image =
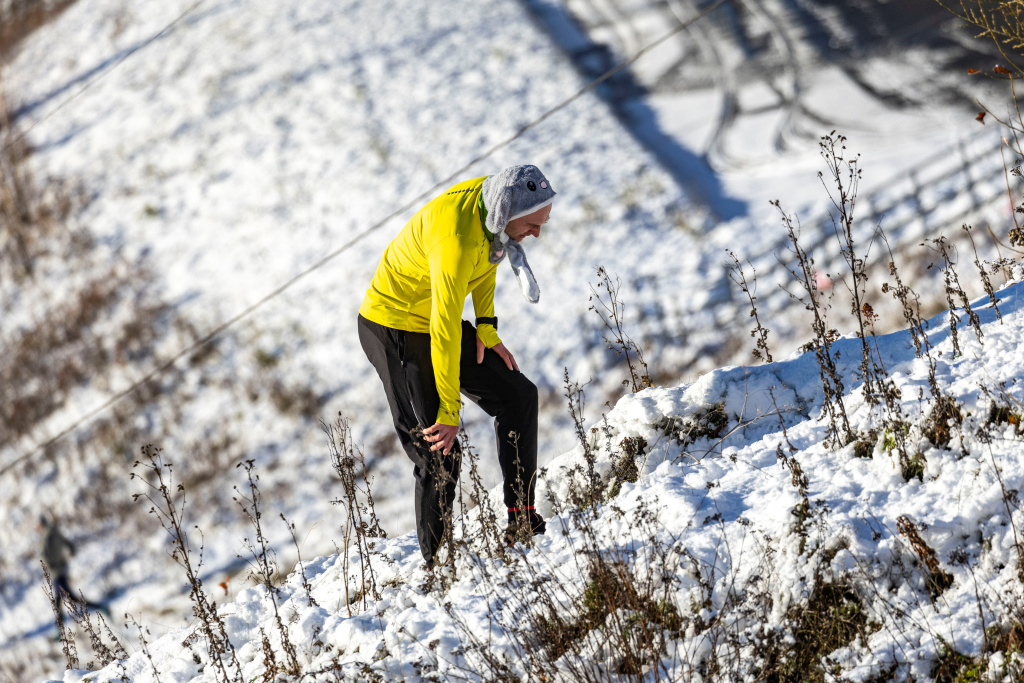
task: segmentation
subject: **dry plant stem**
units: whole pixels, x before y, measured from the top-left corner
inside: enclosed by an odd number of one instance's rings
[[[92,669],[102,668],[113,662],[123,660],[129,657],[128,653],[112,631],[104,618],[100,615],[95,615],[97,623],[93,624],[92,615],[89,610],[85,596],[79,593],[79,600],[67,600],[65,603],[75,623],[85,631],[89,638],[91,649],[99,658],[99,666],[91,662],[87,668]],[[111,642],[110,646],[105,641],[103,631]]]
[[[984,602],[974,569],[968,562],[964,564],[971,575],[979,617],[982,626],[983,646],[983,652],[987,653],[991,651],[987,622],[984,609]]]
[[[889,270],[896,283],[895,287],[888,283],[882,284],[882,293],[891,293],[901,305],[904,318],[908,325],[917,358],[925,357],[929,365],[928,379],[929,389],[934,400],[938,401],[942,399],[943,393],[937,379],[937,363],[931,352],[932,347],[927,334],[928,322],[921,317],[919,298],[917,294],[901,280],[892,251],[884,234],[879,232],[886,245],[890,257]],[[905,457],[905,435],[900,431],[895,432],[901,456]],[[890,415],[897,416],[897,410],[890,410]],[[899,420],[902,421],[901,410]]]
[[[586,467],[582,489],[574,481],[570,486],[570,493],[578,507],[585,508],[595,504],[601,500],[604,489],[603,482],[595,467],[596,461],[596,456],[590,444],[584,425],[585,396],[581,384],[570,380],[567,368],[564,368],[563,379],[569,414],[573,422],[575,435],[582,448]]]
[[[657,539],[657,515],[644,505],[633,514],[629,525],[644,542],[627,544],[615,550],[604,550],[600,541],[603,525],[596,508],[574,509],[568,515],[579,534],[569,537],[576,567],[540,568],[520,544],[510,560],[516,568],[489,590],[491,632],[497,628],[512,644],[515,656],[510,660],[492,654],[489,645],[467,627],[459,615],[452,613],[467,652],[480,655],[483,666],[475,669],[468,660],[464,668],[467,680],[552,680],[560,674],[573,681],[639,680],[669,681],[667,666],[662,664],[670,640],[677,638],[684,625],[672,600],[675,590],[676,539]],[[596,661],[601,651],[611,652],[617,663],[608,668]],[[558,515],[566,512],[558,500],[550,500]],[[588,577],[585,587],[578,584],[579,575]]]
[[[445,456],[438,453],[437,457],[430,459],[429,464],[438,492],[441,505],[441,515],[443,522],[442,536],[435,551],[434,559],[435,563],[433,576],[444,576],[444,587],[455,581],[455,556],[453,516],[452,501],[447,500],[446,491],[454,488],[456,481],[452,474],[442,465],[442,460]],[[442,567],[448,571],[442,572],[437,571]],[[437,563],[438,557],[442,558],[442,562]]]
[[[134,462],[133,467],[143,471],[131,473],[131,478],[139,480],[149,491],[133,494],[133,500],[146,499],[151,503],[150,513],[155,515],[164,529],[171,537],[173,545],[172,558],[185,572],[189,586],[193,614],[200,622],[199,629],[206,641],[208,654],[217,680],[224,682],[243,679],[235,649],[228,636],[225,623],[218,613],[216,603],[209,600],[205,592],[198,570],[202,563],[202,546],[200,546],[198,562],[193,567],[191,542],[184,528],[184,513],[186,502],[186,493],[183,485],[174,483],[172,463],[164,461],[160,448],[150,444],[141,448],[143,460]],[[174,497],[180,493],[180,503],[175,502]]]
[[[831,344],[838,336],[838,332],[828,327],[826,316],[819,301],[818,290],[814,275],[813,260],[799,244],[798,228],[783,210],[778,200],[771,202],[779,212],[797,260],[797,271],[788,265],[787,268],[807,294],[807,299],[798,298],[812,314],[812,327],[815,337],[812,346],[818,364],[823,390],[823,415],[828,418],[826,443],[836,450],[851,440],[851,431],[843,399],[845,388],[839,375],[831,349]]]
[[[368,595],[379,601],[380,595],[372,562],[376,544],[370,539],[386,537],[372,507],[372,497],[369,493],[369,482],[364,478],[360,487],[360,471],[365,478],[365,460],[361,449],[356,447],[348,420],[339,414],[333,426],[321,420],[321,427],[327,436],[332,465],[342,483],[342,497],[332,502],[345,506],[347,512],[343,535],[345,543],[345,552],[343,556],[343,567],[346,577],[350,545],[354,540],[357,553],[360,559],[361,589],[355,596],[350,596],[346,585],[346,599],[349,604],[348,610],[351,617],[351,603],[361,598],[363,609],[366,609]]]
[[[159,674],[148,645],[148,641],[145,633],[149,633],[148,629],[144,629],[132,616],[125,614],[126,618],[138,631],[141,648],[150,666],[154,679],[156,683],[162,683]]]
[[[777,458],[781,465],[791,472],[791,482],[800,497],[800,501],[791,511],[795,519],[793,528],[795,533],[800,537],[799,547],[801,555],[804,551],[806,542],[808,522],[812,517],[813,511],[810,500],[807,494],[809,482],[798,461],[793,457],[785,454],[780,443],[776,451]]]
[[[959,343],[957,326],[961,319],[956,313],[957,307],[955,299],[959,299],[980,342],[983,336],[979,318],[970,306],[970,302],[960,283],[955,268],[956,260],[951,253],[951,247],[944,236],[931,240],[944,263],[943,272],[944,288],[949,314],[949,326],[952,344],[956,356],[962,355]]]
[[[358,459],[361,469],[361,474],[364,485],[364,490],[366,502],[366,509],[370,526],[368,532],[375,537],[386,538],[387,534],[381,525],[379,519],[376,515],[374,503],[371,488],[372,479],[368,474],[365,458],[361,450]]]
[[[597,270],[597,274],[600,279],[596,287],[592,284],[590,302],[596,298],[597,303],[589,308],[597,313],[606,329],[612,336],[603,338],[612,350],[624,357],[630,373],[630,380],[622,382],[631,386],[631,391],[636,392],[643,388],[653,386],[648,367],[644,360],[641,348],[625,333],[623,326],[624,306],[619,297],[621,281],[617,276],[614,281],[605,268],[601,265]],[[599,290],[603,289],[607,298],[607,303]]]
[[[908,481],[918,472],[924,468],[924,456],[918,453],[915,460],[908,451],[906,422],[902,410],[900,391],[891,378],[886,378],[883,388],[883,397],[885,408],[882,424],[886,434],[892,438],[893,446],[897,453],[897,458],[901,468],[901,472]]]
[[[299,570],[301,580],[309,607],[317,607],[318,603],[314,599],[311,594],[311,588],[302,565],[302,561],[300,547],[298,542],[294,523],[289,522],[283,513],[280,513],[280,517],[288,529],[296,551],[296,556],[297,560],[296,565]]]
[[[459,517],[461,537],[460,542],[464,544],[467,542],[469,537],[467,529],[467,513],[468,507],[465,502],[464,487],[460,484],[457,490],[460,513]],[[461,446],[464,443],[468,442],[468,435],[461,423],[457,437]]]
[[[961,227],[967,234],[970,240],[975,257],[973,262],[978,270],[980,276],[985,290],[991,304],[1000,322],[1002,322],[1002,316],[999,310],[994,288],[987,272],[981,262],[973,235],[971,226],[965,224]]]
[[[277,572],[275,553],[269,546],[261,525],[262,511],[260,507],[261,498],[258,486],[258,479],[253,460],[246,460],[235,467],[245,469],[249,486],[250,494],[248,498],[235,487],[238,497],[232,498],[240,507],[255,531],[255,543],[246,538],[244,542],[253,558],[255,565],[250,572],[250,576],[259,584],[264,586],[272,604],[275,621],[282,646],[288,658],[287,667],[282,670],[286,674],[296,676],[300,674],[300,668],[297,659],[295,647],[291,642],[286,628],[280,615],[278,603],[280,593],[273,580]],[[275,668],[267,670],[267,674],[278,671],[275,662]]]
[[[920,298],[909,286],[905,285],[900,277],[893,252],[884,233],[880,229],[878,233],[885,245],[889,255],[889,271],[896,283],[895,287],[888,283],[883,283],[881,289],[882,293],[890,293],[901,305],[902,314],[910,332],[912,342],[915,348],[915,356],[919,358],[930,351],[931,345],[927,335],[928,322],[921,317],[920,304]]]
[[[1014,537],[1014,546],[1018,554],[1017,569],[1018,578],[1024,582],[1024,545],[1022,547],[1020,537],[1014,519],[1013,511],[1010,506],[1011,497],[1016,498],[1016,492],[1012,496],[1005,486],[1000,469],[996,463],[991,445],[987,444],[991,463],[1002,493],[1002,501],[1006,510]]]
[[[747,295],[751,308],[750,316],[755,319],[755,327],[751,332],[751,337],[755,338],[755,347],[752,353],[753,357],[768,363],[774,362],[768,346],[767,339],[769,330],[763,326],[759,318],[756,303],[757,298],[755,294],[756,288],[756,269],[748,260],[753,276],[753,284],[748,284],[744,274],[742,265],[734,252],[729,249],[728,253],[734,262],[729,267],[729,278]]]
[[[77,669],[79,665],[77,650],[73,637],[67,629],[63,618],[61,602],[67,600],[64,595],[55,593],[52,578],[45,564],[41,562],[44,574],[44,590],[49,600],[54,615],[57,632],[68,669]]]
[[[689,459],[694,463],[698,463],[713,452],[727,439],[733,434],[762,419],[777,415],[782,424],[782,416],[776,405],[776,410],[770,412],[758,414],[749,418],[740,417],[735,424],[717,438],[703,453],[700,457],[696,457],[687,450],[682,451],[671,461],[674,463],[685,457]]]
[[[1022,20],[1020,3],[1016,1],[990,2],[986,0],[959,0],[954,7],[952,0],[938,0],[941,5],[977,30],[977,37],[990,39],[1008,65],[1016,71],[1018,75],[1024,75],[1024,70],[1017,54],[1024,45],[1024,24]],[[1012,80],[1013,74],[1007,70],[1008,75]]]
[[[486,557],[504,562],[508,559],[503,533],[499,527],[499,523],[489,499],[489,494],[481,479],[478,466],[478,457],[464,430],[461,430],[459,435],[463,456],[469,463],[469,475],[471,483],[470,498],[480,511],[479,516],[482,531],[480,544]]]
[[[480,681],[511,682],[522,680],[512,668],[513,662],[495,652],[490,641],[491,635],[496,628],[513,644],[513,648],[523,648],[522,639],[516,637],[517,633],[508,627],[501,618],[500,610],[494,609],[488,613],[488,640],[484,641],[453,607],[450,602],[445,602],[443,606],[456,628],[460,640],[464,663],[452,662],[453,666],[465,672],[460,679],[466,681]],[[524,656],[515,658],[520,662],[525,661],[530,663],[529,672],[535,675],[542,673],[533,665],[539,663],[530,650],[524,650]],[[467,658],[471,654],[482,659],[483,667],[476,665]],[[493,601],[493,586],[490,591],[490,605]],[[546,680],[547,674],[538,676],[538,680]]]
[[[769,393],[776,415],[778,418],[780,430],[782,432],[784,440],[787,445],[789,452],[794,454],[798,451],[789,438],[783,414],[778,405],[774,391],[776,386],[769,387]],[[784,460],[786,456],[781,456],[778,460]],[[779,449],[781,449],[781,442],[779,445]]]
[[[856,156],[852,161],[846,158],[845,146],[846,138],[832,131],[829,135],[823,136],[818,144],[829,174],[829,180],[836,188],[835,194],[830,190],[823,173],[819,172],[818,176],[836,211],[836,215],[830,215],[834,233],[839,243],[841,254],[850,271],[852,283],[846,285],[851,297],[851,312],[857,321],[862,350],[860,373],[864,383],[864,395],[869,404],[877,404],[881,399],[881,383],[884,373],[869,346],[867,329],[876,317],[870,305],[866,300],[866,282],[868,278],[865,267],[865,260],[856,253],[853,231],[854,216],[858,189],[861,173]]]
[[[1004,150],[1009,147],[1012,153],[1017,154],[1016,150],[1010,146],[1009,142],[1004,135],[1000,148],[1006,191],[1010,206],[1014,207],[1010,214],[1014,222],[1014,227],[1009,232],[1014,235],[1021,235],[1021,225],[1017,215],[1024,212],[1024,206],[1013,206],[1016,204],[1010,182],[1010,176],[1022,177],[1020,162],[1012,166],[1007,163]],[[1001,242],[994,233],[990,225],[985,225],[997,249],[997,253],[1002,256],[1001,248],[1011,251],[1019,255],[1021,252]],[[1021,149],[1015,130],[1013,132],[1017,150]]]
[[[563,370],[563,379],[569,414],[573,422],[575,435],[583,450],[586,460],[591,461],[591,449],[584,426],[585,395],[581,386],[578,382],[571,381],[566,366]]]
[[[238,495],[232,498],[238,505],[255,531],[255,544],[248,538],[242,539],[253,558],[253,563],[250,563],[250,577],[258,584],[263,585],[272,597],[280,594],[273,582],[277,572],[275,552],[268,545],[262,527],[262,511],[260,507],[261,499],[258,486],[258,474],[256,474],[253,460],[247,460],[238,464],[235,468],[244,468],[247,475],[250,492],[249,496],[243,495],[235,485],[234,490]]]
[[[918,455],[916,462],[908,453],[907,434],[907,427],[901,403],[902,393],[882,363],[874,323],[878,317],[870,309],[869,304],[865,304],[865,319],[871,336],[878,361],[877,366],[872,362],[872,366],[876,371],[876,389],[883,408],[882,423],[885,432],[892,440],[903,475],[908,481],[923,464],[923,456]],[[876,232],[882,239],[890,253],[889,269],[897,284],[894,289],[886,282],[881,287],[882,293],[892,292],[902,305],[904,316],[910,327],[912,339],[915,346],[915,353],[919,358],[922,348],[930,349],[930,344],[924,331],[925,322],[921,320],[917,303],[917,298],[910,289],[904,286],[899,276],[888,241],[879,226]],[[932,378],[934,382],[934,360],[926,350],[932,369]],[[909,301],[912,294],[914,298],[913,304]],[[938,389],[937,381],[933,388]]]
[[[525,510],[527,502],[526,486],[523,480],[523,471],[518,454],[518,435],[513,431],[509,436],[516,448],[516,476],[513,486],[516,497],[516,503],[515,507],[522,511],[514,527],[514,537],[516,541],[525,544],[532,544],[532,529],[528,513]]]
[[[918,533],[916,524],[906,515],[901,515],[897,520],[897,527],[899,534],[905,538],[921,562],[927,569],[929,591],[934,599],[953,583],[953,576],[941,569],[936,552],[922,539]]]
[[[1021,166],[1024,155],[1024,147],[1021,143],[1020,133],[1024,132],[1024,124],[1015,90],[1015,82],[1011,75],[1009,82],[1012,100],[1014,104],[1014,112],[1015,120],[1010,118],[1002,119],[979,102],[979,104],[995,121],[1009,130],[1013,140],[1012,145],[1005,135],[1002,139],[1003,144],[1000,149],[1001,156],[1003,160],[1004,176],[1006,182],[1007,196],[1013,209],[1011,215],[1014,221],[1014,227],[1009,231],[1008,238],[1011,246],[1002,243],[992,232],[991,226],[986,226],[995,244],[1019,256],[1024,252],[1014,248],[1024,246],[1024,233],[1017,216],[1024,213],[1024,202],[1019,203],[1014,198],[1009,179],[1010,175],[1024,180],[1024,173]],[[1003,153],[1003,147],[1007,147],[1018,158],[1012,166],[1006,163]]]

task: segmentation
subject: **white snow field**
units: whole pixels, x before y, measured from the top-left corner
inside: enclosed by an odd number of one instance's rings
[[[848,591],[846,607],[867,626],[836,650],[820,653],[830,681],[931,680],[939,659],[953,652],[977,658],[1018,616],[1024,596],[1020,575],[1023,512],[1016,494],[1024,484],[1020,463],[1023,364],[1024,284],[1016,283],[972,305],[982,337],[961,319],[955,350],[947,313],[926,322],[929,349],[917,356],[909,331],[873,339],[872,352],[898,387],[909,452],[924,457],[921,475],[904,478],[889,436],[878,432],[857,456],[854,442],[836,450],[822,445],[831,428],[823,417],[823,391],[813,351],[763,366],[720,368],[683,387],[646,389],[619,400],[589,435],[597,472],[607,479],[626,439],[644,439],[637,483],[623,482],[617,495],[583,513],[571,506],[570,482],[587,472],[582,444],[552,461],[545,470],[541,510],[548,518],[548,531],[528,548],[519,544],[504,561],[488,555],[479,507],[455,523],[456,536],[468,542],[431,585],[413,535],[369,540],[376,597],[358,553],[326,556],[304,563],[284,582],[276,603],[285,624],[278,628],[273,604],[265,587],[245,588],[219,610],[235,654],[222,656],[227,673],[258,680],[272,660],[285,667],[288,641],[298,667],[314,680],[492,680],[496,660],[515,678],[546,672],[550,680],[572,680],[587,660],[595,680],[615,680],[625,655],[615,631],[643,621],[638,614],[607,614],[586,633],[582,648],[545,661],[552,645],[530,628],[554,604],[569,614],[591,580],[588,568],[598,554],[620,565],[678,611],[679,622],[658,624],[668,632],[662,654],[643,662],[644,680],[704,681],[734,673],[732,680],[756,680],[773,647],[799,639],[800,605],[828,590]],[[64,681],[218,680],[197,619],[99,671],[68,671]],[[850,426],[861,435],[879,427],[886,407],[867,400],[859,374],[861,341],[850,335],[834,343]],[[941,448],[930,441],[928,415],[934,403],[928,374],[962,410],[963,422]],[[1018,652],[987,654],[981,680],[1019,681],[1024,661]],[[699,417],[719,410],[728,421],[699,434]],[[992,418],[996,407],[1009,408],[1015,420]],[[796,516],[806,499],[806,517]]]
[[[413,524],[411,465],[395,444],[383,392],[356,339],[355,314],[383,248],[433,187],[576,92],[586,83],[522,2],[469,0],[320,3],[254,0],[142,3],[123,0],[79,0],[28,39],[3,71],[4,89],[33,150],[28,162],[41,187],[70,183],[79,199],[67,230],[91,240],[87,258],[56,251],[40,258],[32,281],[0,280],[0,342],[14,342],[90,283],[117,273],[128,293],[97,329],[105,347],[147,307],[160,307],[147,348],[120,354],[97,376],[73,387],[58,407],[28,433],[2,437],[0,466],[0,679],[32,680],[59,675],[63,660],[42,586],[36,519],[48,512],[79,547],[71,563],[71,586],[109,603],[116,632],[135,649],[138,632],[121,626],[128,612],[159,638],[189,624],[190,604],[166,537],[128,478],[143,443],[156,442],[188,486],[188,523],[203,529],[203,579],[253,607],[231,636],[246,639],[266,603],[245,585],[247,522],[233,499],[246,480],[235,464],[251,458],[260,474],[269,538],[284,569],[297,559],[280,512],[296,525],[302,558],[312,557],[324,606],[337,604],[336,553],[346,512],[330,503],[341,494],[317,420],[348,416],[371,469],[379,514],[389,532],[395,595],[425,606],[424,629],[450,629],[432,595],[419,597]],[[536,163],[559,192],[545,235],[524,245],[543,292],[536,307],[522,299],[509,267],[499,269],[497,303],[501,337],[542,391],[540,458],[552,485],[565,486],[553,463],[575,443],[562,388],[563,373],[586,385],[588,429],[607,413],[607,424],[630,435],[648,418],[620,417],[658,396],[676,406],[651,408],[649,424],[699,407],[695,386],[734,387],[738,375],[800,377],[801,414],[789,436],[803,439],[811,480],[824,482],[827,462],[865,469],[859,489],[885,499],[865,482],[893,483],[887,454],[865,463],[815,450],[814,372],[806,358],[756,369],[714,370],[750,358],[749,308],[728,277],[726,247],[767,270],[783,234],[767,198],[811,216],[827,204],[814,137],[794,139],[786,154],[762,165],[731,167],[720,178],[725,195],[748,202],[749,215],[717,224],[699,198],[678,183],[595,94],[586,94],[451,181],[492,173],[512,163]],[[700,463],[678,458],[679,448],[651,437],[644,479],[622,489],[623,506],[656,494],[698,518],[725,488],[689,493],[694,477],[772,476],[783,492],[762,532],[785,540],[794,496],[789,477],[751,444],[775,424],[769,418],[734,433],[726,441],[760,469],[747,472],[718,455]],[[850,132],[850,149],[864,151],[865,188],[883,181],[973,132],[972,116],[953,106],[933,106],[916,125],[905,111],[888,130],[881,112],[863,109],[828,75],[818,75],[824,98],[863,126]],[[650,390],[615,404],[628,372],[606,344],[591,298],[598,265],[621,278],[627,332],[642,342],[656,383],[691,387]],[[208,352],[183,358],[146,388],[148,398],[118,403],[130,437],[106,437],[89,413],[203,336],[356,239],[352,245],[226,330]],[[801,308],[767,278],[759,290],[776,358],[783,358],[811,337]],[[365,608],[361,622],[308,609],[294,627],[298,644],[320,619],[336,640],[378,647]],[[466,429],[478,452],[485,487],[500,482],[489,419],[474,407],[466,407]],[[674,109],[658,103],[661,127],[688,145],[699,135],[700,92]],[[696,558],[711,563],[710,544],[744,537],[727,521],[685,531]],[[382,671],[408,675],[420,655],[397,640],[388,642]],[[813,558],[794,559],[778,579],[795,601]],[[850,553],[885,567],[895,542],[890,535],[874,550],[851,537]],[[854,514],[855,501],[821,488],[837,530]],[[554,523],[535,551],[557,564],[569,556]],[[869,665],[888,644],[852,647],[842,666]],[[166,639],[158,640],[162,665],[196,676]],[[913,245],[939,228],[921,219],[906,239]],[[936,188],[941,202],[964,204],[962,187]],[[1008,212],[988,206],[988,222],[1005,232]],[[934,639],[919,639],[899,652],[934,653]],[[479,589],[462,571],[453,598]],[[754,570],[738,560],[727,559],[727,576]],[[931,468],[923,484],[900,484],[892,495],[931,486]],[[948,462],[949,478],[968,467],[967,459]],[[943,557],[954,547],[926,536]],[[965,588],[959,574],[944,600]],[[1004,179],[988,174],[986,183],[1000,191]],[[902,325],[898,316],[881,322],[887,331]],[[764,385],[748,407],[763,406]]]

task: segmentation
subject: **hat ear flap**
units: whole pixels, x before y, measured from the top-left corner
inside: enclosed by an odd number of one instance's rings
[[[538,303],[540,295],[540,289],[526,258],[524,248],[518,243],[513,241],[507,244],[509,260],[514,272],[521,291],[530,303]]]
[[[508,187],[500,187],[498,192],[494,193],[491,197],[485,197],[485,204],[487,199],[492,199],[488,206],[488,212],[486,221],[488,230],[496,237],[503,234],[509,220],[511,214],[512,200],[512,188]]]

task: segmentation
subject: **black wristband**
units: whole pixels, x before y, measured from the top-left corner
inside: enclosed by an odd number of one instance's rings
[[[498,327],[498,321],[497,317],[477,317],[474,323],[478,326],[482,324],[488,324],[493,326],[496,331]]]

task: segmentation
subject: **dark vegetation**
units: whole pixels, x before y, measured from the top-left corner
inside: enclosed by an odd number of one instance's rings
[[[129,260],[110,239],[101,239],[81,220],[93,198],[85,188],[69,179],[32,172],[33,150],[12,114],[18,104],[6,95],[0,70],[0,321],[0,475],[41,482],[27,508],[15,508],[19,501],[6,501],[16,518],[32,521],[45,510],[72,534],[85,538],[135,539],[146,522],[129,500],[124,473],[140,443],[162,438],[179,427],[198,392],[226,391],[238,406],[263,406],[313,426],[325,399],[316,391],[285,379],[286,358],[259,351],[240,375],[209,373],[199,385],[185,381],[191,370],[221,357],[217,343],[208,344],[160,372],[150,373],[178,350],[192,345],[203,333],[161,294],[161,284],[145,256]],[[175,473],[203,501],[205,510],[230,511],[231,501],[218,485],[245,455],[240,426],[220,415],[186,450]],[[0,3],[0,64],[31,31],[67,8],[72,2],[16,1]],[[11,526],[0,529],[0,592],[18,589],[23,568],[35,567],[36,539],[30,530]],[[117,651],[94,635],[107,631],[66,605],[69,625],[93,643],[94,663]],[[41,662],[23,656],[3,658],[0,680],[30,678]],[[81,413],[81,406],[98,407],[95,396],[110,398],[105,408],[67,435],[61,432]],[[110,586],[92,586],[93,597]]]
[[[240,404],[267,403],[277,411],[312,423],[324,400],[307,386],[294,386],[283,378],[281,361],[267,354],[255,356],[250,371],[242,377],[216,377],[197,387],[184,381],[188,370],[220,357],[216,342],[201,347],[189,357],[146,378],[170,353],[193,344],[202,334],[177,309],[161,299],[159,283],[145,260],[130,262],[96,239],[89,227],[75,222],[91,198],[83,189],[57,177],[35,178],[30,169],[31,149],[0,111],[0,268],[0,317],[6,319],[0,342],[0,438],[0,469],[30,474],[51,471],[72,496],[77,516],[110,517],[110,505],[121,505],[121,514],[128,509],[125,496],[110,495],[123,489],[123,470],[136,444],[166,434],[184,419],[184,410],[199,391],[215,388],[232,393]],[[229,471],[245,455],[236,445],[239,436],[230,422],[221,421],[192,446],[204,456],[182,462],[180,474],[189,485],[209,484]],[[69,420],[54,420],[78,395],[91,389],[112,397],[110,406],[66,438],[50,440]],[[69,476],[77,464],[94,468],[88,487]],[[33,311],[32,318],[10,316],[15,303],[18,311]],[[54,273],[76,273],[55,287]],[[45,446],[37,453],[32,447],[41,442]],[[54,504],[57,515],[63,504]]]
[[[20,43],[34,31],[50,21],[73,4],[76,0],[9,0],[0,4],[0,64],[17,48]]]
[[[805,681],[809,683],[824,683],[828,672],[821,662],[837,649],[853,642],[857,637],[864,638],[877,629],[877,625],[870,624],[859,594],[852,585],[823,582],[817,584],[806,603],[790,610],[788,627],[793,637],[793,644],[771,639],[767,643],[764,668],[767,682],[774,683]]]

